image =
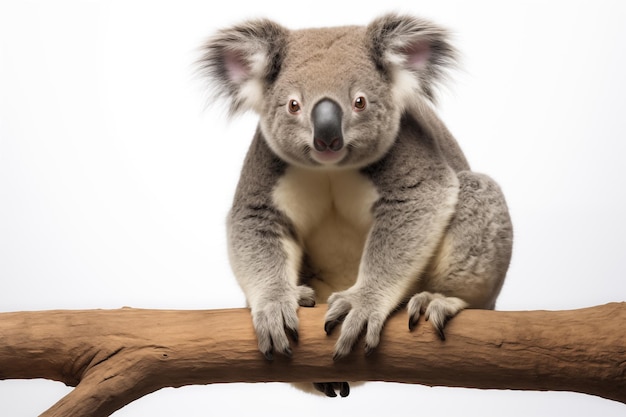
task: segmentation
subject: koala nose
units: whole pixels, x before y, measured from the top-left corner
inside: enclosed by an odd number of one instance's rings
[[[317,151],[322,152],[328,150],[336,152],[340,150],[343,146],[342,127],[342,111],[340,106],[335,102],[329,99],[323,99],[314,106],[312,113],[312,118],[314,130],[314,147]]]

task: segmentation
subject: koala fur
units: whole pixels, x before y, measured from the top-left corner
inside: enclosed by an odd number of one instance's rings
[[[445,30],[427,20],[389,13],[366,26],[289,30],[269,20],[253,20],[220,31],[206,43],[200,65],[213,82],[216,94],[229,100],[231,115],[251,109],[260,115],[260,122],[246,157],[227,224],[230,262],[249,304],[260,350],[270,361],[275,353],[291,356],[289,337],[298,341],[298,307],[328,302],[324,328],[329,335],[338,324],[343,323],[335,349],[335,360],[348,354],[363,334],[366,353],[377,347],[383,324],[391,312],[406,303],[410,330],[423,314],[444,340],[444,323],[465,308],[493,309],[510,262],[512,243],[512,227],[503,194],[492,178],[472,172],[456,141],[436,115],[432,106],[436,86],[456,60]],[[315,386],[330,396],[347,395],[348,383],[322,383]]]

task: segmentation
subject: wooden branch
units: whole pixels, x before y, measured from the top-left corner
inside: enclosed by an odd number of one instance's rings
[[[390,318],[384,330],[379,348],[366,358],[361,345],[348,357],[335,363],[331,357],[336,334],[327,338],[323,331],[323,317],[327,306],[300,309],[300,343],[293,348],[293,359],[278,356],[274,362],[267,362],[258,351],[248,309],[196,311],[141,310],[137,309],[0,313],[0,379],[48,378],[77,387],[41,416],[107,416],[135,399],[164,387],[230,382],[284,381],[289,382],[320,381],[388,381],[444,386],[531,390],[564,390],[591,394],[626,403],[626,303],[614,303],[581,310],[509,312],[469,310],[463,312],[448,324],[446,342],[440,341],[428,323],[421,322],[413,332],[408,331],[406,314],[402,311]]]

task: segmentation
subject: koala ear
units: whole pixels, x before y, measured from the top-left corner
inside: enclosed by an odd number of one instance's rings
[[[227,98],[230,103],[230,115],[251,109],[260,112],[267,87],[276,79],[281,67],[287,40],[288,30],[271,21],[263,19],[245,22],[239,25],[221,30],[206,42],[202,49],[203,55],[198,62],[199,70],[210,79],[216,96]]]
[[[447,70],[455,66],[457,53],[454,48],[448,41],[449,36],[446,30],[426,20],[413,17],[394,14],[390,14],[379,17],[367,26],[367,39],[372,57],[378,68],[390,78],[395,97],[403,105],[408,105],[421,95],[434,102],[435,98],[434,89],[437,82],[444,78]]]

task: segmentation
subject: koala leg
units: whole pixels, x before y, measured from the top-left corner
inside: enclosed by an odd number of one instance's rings
[[[493,309],[504,280],[511,256],[513,231],[505,199],[498,185],[488,176],[467,171],[458,174],[460,190],[456,210],[448,228],[420,284],[421,291],[412,297],[407,306],[409,317],[409,328],[413,329],[417,324],[421,315],[433,325],[442,340],[446,340],[443,329],[447,321],[466,308]]]

